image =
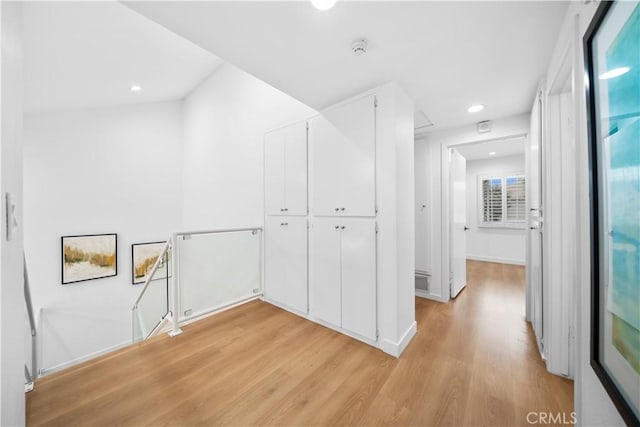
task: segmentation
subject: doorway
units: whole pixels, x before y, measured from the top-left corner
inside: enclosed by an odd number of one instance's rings
[[[496,140],[463,144],[449,148],[449,177],[450,199],[449,222],[450,260],[450,298],[456,298],[467,284],[467,260],[485,263],[525,266],[526,202],[525,192],[527,179],[525,169],[525,151],[526,139],[523,135]]]

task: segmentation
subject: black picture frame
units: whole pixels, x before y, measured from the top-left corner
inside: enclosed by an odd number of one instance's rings
[[[146,274],[142,276],[138,276],[136,273],[136,251],[144,247],[159,247],[161,252],[167,242],[163,241],[156,241],[158,242],[153,242],[135,243],[131,245],[131,280],[133,285],[143,284],[146,279]],[[166,271],[164,276],[158,278],[164,278],[168,277],[167,272]],[[138,280],[137,277],[141,277]]]
[[[98,279],[117,276],[117,233],[105,233],[103,234],[71,235],[61,237],[61,284],[64,285]],[[85,264],[86,268],[78,268],[81,264]]]
[[[605,137],[601,138],[602,130],[599,106],[600,106],[599,92],[596,86],[603,77],[596,74],[598,59],[594,45],[594,40],[603,26],[608,15],[617,2],[613,1],[603,1],[599,6],[583,38],[583,49],[585,61],[585,74],[588,80],[585,89],[587,105],[588,150],[589,154],[590,225],[591,241],[590,255],[591,271],[591,289],[590,360],[592,368],[607,392],[623,419],[629,425],[640,425],[638,410],[619,387],[620,383],[610,369],[603,357],[603,346],[608,344],[602,339],[605,326],[605,308],[604,288],[602,284],[605,274],[601,267],[607,254],[602,248],[605,240],[601,238],[603,232],[610,233],[602,225],[607,214],[601,206],[601,198],[605,196],[600,189],[600,183],[606,173],[602,172],[604,165],[600,154]]]

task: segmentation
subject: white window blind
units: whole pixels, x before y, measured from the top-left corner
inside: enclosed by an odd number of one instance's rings
[[[521,222],[525,221],[525,176],[508,176],[505,178],[506,190],[506,222]]]
[[[482,180],[482,196],[483,200],[482,209],[482,217],[484,222],[502,222],[502,178],[489,178]]]
[[[481,199],[479,202],[481,223],[487,226],[514,226],[521,227],[526,219],[526,184],[525,176],[521,174],[510,174],[505,176],[479,176],[480,191]]]

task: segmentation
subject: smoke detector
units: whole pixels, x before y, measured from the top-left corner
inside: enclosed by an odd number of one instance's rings
[[[368,41],[365,39],[358,39],[352,43],[351,48],[354,54],[354,55],[359,56],[366,53],[367,51]]]

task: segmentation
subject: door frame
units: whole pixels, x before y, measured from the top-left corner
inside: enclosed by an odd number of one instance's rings
[[[442,256],[441,265],[442,279],[446,284],[447,294],[442,296],[442,302],[449,302],[451,293],[450,253],[451,245],[451,224],[452,222],[450,205],[451,201],[450,194],[450,149],[465,146],[491,142],[502,141],[517,138],[528,138],[528,132],[520,132],[499,137],[489,138],[484,138],[480,137],[471,141],[451,142],[441,145],[441,215],[443,226],[443,230],[441,242],[441,252]],[[527,181],[529,179],[528,171],[525,171]],[[527,299],[529,294],[526,288],[525,293]],[[525,304],[530,302],[526,299]]]

